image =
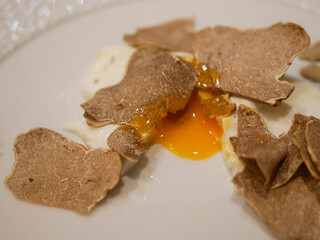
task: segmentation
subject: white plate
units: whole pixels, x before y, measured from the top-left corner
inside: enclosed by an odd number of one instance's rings
[[[78,239],[212,239],[274,239],[273,235],[245,203],[242,197],[234,191],[231,180],[220,154],[204,161],[192,161],[180,159],[158,146],[154,146],[136,168],[123,178],[120,185],[88,215],[82,215],[66,210],[38,205],[22,201],[14,197],[4,184],[0,184],[0,239]],[[14,160],[12,143],[15,136],[32,128],[40,126],[50,128],[77,140],[75,137],[63,131],[62,126],[70,120],[81,115],[82,111],[79,105],[83,100],[79,91],[80,82],[90,64],[99,50],[104,46],[121,44],[123,33],[133,32],[136,27],[150,25],[179,17],[196,17],[196,29],[206,26],[229,25],[243,28],[252,27],[264,27],[280,21],[292,21],[303,25],[314,40],[320,39],[319,25],[320,17],[283,5],[261,1],[242,1],[234,0],[224,1],[202,0],[160,0],[158,1],[140,1],[108,7],[57,26],[34,38],[5,59],[0,65],[1,88],[0,93],[1,110],[0,141],[0,179],[2,180],[10,173]],[[299,60],[295,62],[288,72],[292,77],[298,77]]]

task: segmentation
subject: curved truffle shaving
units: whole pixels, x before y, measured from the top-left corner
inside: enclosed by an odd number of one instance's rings
[[[288,98],[294,89],[294,86],[288,82],[279,80],[293,60],[295,56],[305,51],[309,46],[310,40],[308,35],[303,28],[298,25],[291,23],[279,23],[266,28],[241,30],[232,27],[220,26],[213,28],[207,28],[196,33],[193,43],[193,51],[197,62],[204,62],[218,71],[221,76],[220,83],[220,88],[226,92],[252,100],[273,105],[279,105],[282,100]]]
[[[266,126],[262,118],[258,113],[251,109],[243,105],[240,105],[238,111],[238,125],[237,136],[232,140],[235,147],[235,151],[237,155],[241,158],[255,160],[259,168],[263,174],[266,179],[266,184],[268,184],[270,180],[273,175],[276,168],[282,159],[283,160],[287,153],[287,148],[286,144],[277,138],[268,131]]]
[[[298,170],[294,178],[285,185],[279,188],[270,190],[266,189],[264,185],[264,178],[259,169],[253,161],[248,161],[244,160],[245,169],[233,178],[233,182],[244,197],[246,201],[266,224],[275,234],[279,239],[283,240],[304,239],[315,240],[320,239],[320,223],[319,219],[320,205],[320,188],[317,180],[312,177],[304,166]]]
[[[108,137],[107,142],[110,148],[114,150],[127,159],[132,162],[135,162],[139,160],[146,153],[149,146],[148,145],[141,137],[139,133],[133,127],[129,126],[120,126]]]
[[[280,136],[280,139],[287,144],[288,150],[287,156],[285,158],[281,164],[280,168],[278,170],[274,180],[273,180],[271,188],[276,188],[281,186],[285,184],[291,179],[303,162],[303,160],[300,154],[299,148],[294,144],[294,140],[293,139],[294,135],[293,134],[297,131],[300,124],[305,124],[309,119],[310,118],[301,114],[296,114],[295,113],[293,122],[288,132]]]
[[[174,113],[179,110],[184,108],[197,81],[196,77],[189,63],[178,57],[172,55],[166,51],[155,47],[147,46],[138,49],[131,57],[128,65],[126,74],[122,81],[117,85],[99,90],[92,99],[86,102],[81,105],[86,112],[85,117],[89,118],[88,124],[95,125],[102,125],[112,122],[120,124],[130,124],[137,115],[150,115],[151,117],[156,114],[151,114],[145,111],[151,109],[155,112],[159,112],[163,113],[170,112]]]
[[[123,39],[129,44],[135,46],[140,46],[146,44],[154,45],[160,47],[167,49],[178,51],[192,52],[192,41],[194,33],[193,34],[192,28],[194,20],[192,19],[178,19],[158,25],[150,27],[143,28],[137,29],[136,33],[132,34],[126,34]]]
[[[306,123],[305,137],[306,139],[308,152],[312,161],[319,172],[320,172],[320,120],[313,117],[312,117],[310,121]]]
[[[293,141],[296,146],[300,151],[301,156],[303,160],[310,172],[313,177],[319,180],[320,178],[320,173],[315,164],[311,158],[308,151],[306,137],[306,131],[307,123],[311,120],[316,118],[312,117],[307,117],[309,121],[304,121],[299,123],[297,130],[294,132],[293,137]]]
[[[69,209],[81,212],[88,212],[100,201],[107,195],[107,192],[115,187],[119,181],[120,177],[120,172],[122,167],[119,155],[113,151],[100,148],[88,150],[81,145],[71,141],[59,134],[51,130],[43,128],[31,129],[28,133],[18,135],[14,143],[14,147],[16,159],[12,172],[6,179],[5,182],[14,195],[22,199],[41,204]]]

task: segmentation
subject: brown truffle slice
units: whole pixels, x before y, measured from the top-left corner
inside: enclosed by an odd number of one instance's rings
[[[142,140],[138,132],[133,127],[129,126],[121,126],[115,130],[108,138],[107,142],[109,147],[130,161],[136,162],[137,161],[145,154],[148,148],[148,144]]]
[[[319,41],[315,43],[312,46],[300,56],[301,59],[315,61],[319,61],[320,59],[320,41]]]
[[[309,119],[309,118],[301,114],[296,114],[295,113],[293,122],[288,132],[287,133],[280,136],[280,141],[281,140],[287,144],[287,148],[288,150],[286,158],[285,158],[281,164],[280,168],[279,168],[273,181],[271,187],[273,189],[281,186],[287,183],[292,177],[301,165],[303,162],[299,149],[296,146],[293,141],[293,134],[298,128],[299,124],[305,124]]]
[[[315,64],[310,64],[300,69],[300,72],[302,76],[306,78],[315,82],[316,82],[320,83],[320,66],[319,66]]]
[[[99,149],[88,150],[81,145],[71,141],[54,131],[43,128],[31,129],[28,133],[18,135],[14,143],[14,147],[16,160],[11,174],[6,178],[5,182],[14,195],[22,199],[41,204],[69,209],[81,212],[88,212],[100,201],[106,196],[108,191],[114,188],[117,184],[120,178],[120,172],[122,167],[119,155],[111,150]]]
[[[105,125],[113,123],[111,120],[99,121],[97,120],[92,116],[88,113],[86,112],[85,111],[83,115],[86,120],[86,121],[89,126],[98,127],[105,126]]]
[[[306,125],[305,136],[307,144],[307,149],[312,161],[315,165],[318,171],[320,171],[320,120],[318,119],[312,118]]]
[[[294,144],[298,147],[303,160],[310,172],[313,177],[319,180],[320,178],[320,174],[313,162],[308,152],[306,139],[305,135],[306,131],[306,121],[305,123],[301,123],[299,124],[297,129],[294,133],[293,136],[293,140]]]
[[[179,110],[183,109],[189,98],[197,80],[190,64],[182,59],[172,55],[168,52],[155,47],[146,46],[139,49],[131,56],[124,79],[119,84],[99,90],[92,99],[86,102],[81,105],[86,112],[85,117],[90,115],[90,122],[97,121],[100,125],[111,122],[121,124],[130,124],[137,115],[143,114],[145,118],[159,117],[162,112],[164,116],[168,111],[174,113]]]
[[[320,188],[317,182],[303,166],[298,171],[295,177],[285,185],[276,189],[270,190],[266,189],[264,185],[264,178],[254,161],[246,160],[241,159],[245,164],[245,169],[233,178],[233,182],[244,197],[246,201],[279,239],[285,240],[298,239],[308,239],[313,240],[320,239],[320,225],[319,218],[320,206],[319,202],[320,196]]]
[[[194,21],[193,19],[178,19],[158,25],[150,27],[143,28],[137,29],[136,33],[132,34],[128,34],[124,35],[124,41],[133,46],[140,46],[146,44],[154,45],[166,49],[179,51],[192,52],[192,41],[194,33],[193,34],[192,28]]]
[[[276,168],[280,162],[286,156],[287,150],[286,144],[277,138],[268,131],[266,126],[262,118],[258,113],[251,109],[243,105],[240,105],[238,111],[238,126],[236,142],[237,145],[235,149],[237,156],[243,158],[248,159],[255,160],[261,171],[266,179],[266,184],[268,183],[273,175]]]
[[[267,28],[240,30],[235,28],[223,26],[218,26],[214,28],[207,28],[195,34],[195,38],[193,42],[193,49],[196,60],[207,64],[218,71],[221,77],[218,87],[228,93],[271,105],[278,105],[291,94],[295,86],[288,82],[279,80],[293,60],[295,56],[301,53],[309,47],[309,37],[303,28],[298,25],[291,23],[278,23]]]

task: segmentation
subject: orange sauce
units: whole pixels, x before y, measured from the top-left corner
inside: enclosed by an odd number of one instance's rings
[[[221,76],[220,75],[216,70],[209,66],[203,63],[199,63],[195,65],[194,69],[196,73],[198,80],[197,87],[203,89],[212,89],[213,87],[217,89],[221,88],[220,87],[220,80]]]
[[[261,135],[257,134],[256,136],[256,140],[261,144],[266,144],[268,141]]]

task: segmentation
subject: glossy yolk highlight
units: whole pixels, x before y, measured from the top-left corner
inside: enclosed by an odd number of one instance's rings
[[[208,158],[221,150],[221,139],[223,131],[216,118],[210,119],[205,117],[202,113],[198,94],[198,90],[194,90],[185,109],[175,114],[168,114],[157,127],[157,133],[155,137],[154,143],[162,144],[164,147],[180,157],[195,160],[200,160]]]

